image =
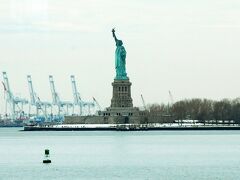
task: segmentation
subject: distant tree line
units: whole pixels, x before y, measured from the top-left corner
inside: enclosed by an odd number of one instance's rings
[[[240,98],[232,99],[234,100],[225,99],[218,101],[214,101],[214,100],[194,98],[195,99],[187,99],[176,102],[173,104],[154,104],[148,105],[148,109],[151,115],[171,116],[176,120],[183,120],[187,119],[198,120],[204,123],[208,122],[213,122],[217,123],[221,121],[233,121],[236,123],[240,124]]]

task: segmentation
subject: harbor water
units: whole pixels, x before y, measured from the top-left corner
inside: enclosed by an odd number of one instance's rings
[[[222,179],[231,180],[240,179],[240,131],[139,131],[135,132],[109,131],[79,131],[61,132],[57,131],[29,132],[19,131],[23,128],[0,128],[0,179],[95,179],[151,179],[176,180],[192,179]],[[42,164],[45,149],[50,149],[50,154],[51,164]]]

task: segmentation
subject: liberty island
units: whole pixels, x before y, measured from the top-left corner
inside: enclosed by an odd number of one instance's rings
[[[201,123],[197,121],[191,122],[188,121],[184,124],[175,121],[172,115],[151,114],[147,109],[141,110],[137,107],[133,107],[133,101],[131,95],[131,84],[130,79],[127,75],[126,68],[126,57],[127,53],[123,45],[122,40],[118,39],[115,33],[115,29],[112,29],[112,34],[116,45],[115,56],[115,75],[114,80],[112,83],[113,90],[111,102],[110,106],[105,109],[106,110],[98,111],[98,115],[84,116],[65,116],[65,121],[61,124],[56,124],[44,126],[25,126],[23,130],[30,131],[47,130],[60,131],[83,130],[149,130],[239,130],[240,126],[234,126],[234,124],[230,125],[231,122],[227,125],[214,126],[213,124],[209,124]]]

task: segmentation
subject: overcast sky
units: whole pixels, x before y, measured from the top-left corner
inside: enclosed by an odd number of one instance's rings
[[[122,39],[127,52],[126,65],[128,75],[132,84],[132,95],[135,106],[142,106],[140,95],[144,96],[146,103],[165,103],[169,101],[168,89],[172,92],[174,101],[186,98],[208,98],[212,99],[233,98],[240,96],[240,49],[240,0],[234,0],[135,0],[124,0],[118,1],[106,0],[0,0],[0,70],[8,73],[11,88],[14,94],[29,98],[26,74],[32,75],[33,83],[36,92],[41,99],[51,101],[51,97],[48,76],[53,74],[57,90],[63,100],[72,100],[72,93],[70,81],[70,75],[75,75],[82,99],[90,100],[93,95],[103,107],[109,106],[112,94],[112,88],[111,84],[115,76],[114,61],[115,44],[111,32],[111,28],[116,27],[117,38]],[[4,110],[3,88],[1,88],[0,95],[1,100],[0,111]]]

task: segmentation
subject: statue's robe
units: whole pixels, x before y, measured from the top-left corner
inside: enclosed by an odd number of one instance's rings
[[[127,79],[126,66],[125,68],[126,64],[126,51],[124,47],[122,46],[117,46],[115,53],[115,63],[116,75],[116,79]]]

